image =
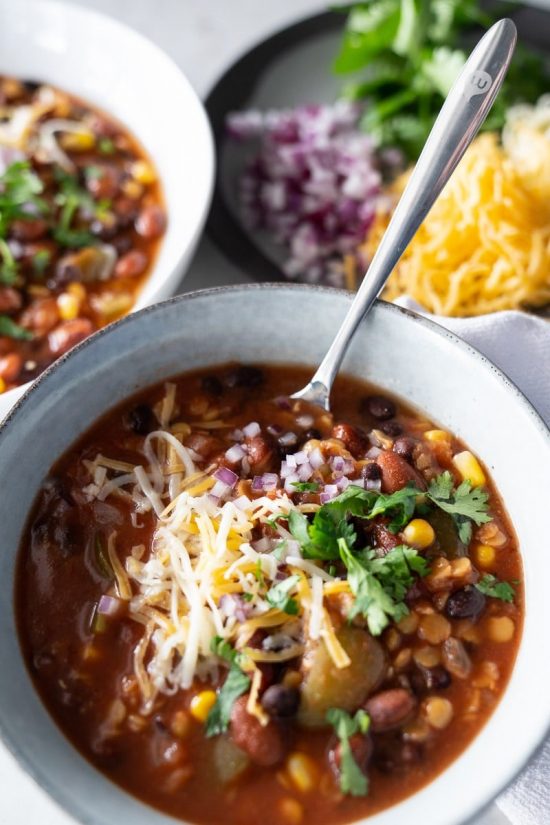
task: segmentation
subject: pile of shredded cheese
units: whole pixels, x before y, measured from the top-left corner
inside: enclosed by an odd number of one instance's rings
[[[349,658],[339,642],[324,603],[324,597],[350,591],[347,581],[337,580],[314,562],[302,558],[297,541],[274,517],[287,516],[292,508],[311,513],[320,506],[313,504],[296,505],[282,490],[251,499],[235,490],[220,499],[211,494],[217,480],[206,470],[198,469],[193,451],[181,443],[191,428],[183,422],[169,424],[174,408],[175,385],[169,384],[158,414],[162,428],[147,435],[144,444],[145,466],[134,466],[99,455],[85,463],[93,481],[83,490],[90,501],[119,497],[132,503],[133,526],[139,526],[140,513],[153,512],[156,526],[149,554],[143,545],[133,547],[123,566],[116,548],[116,533],[111,534],[108,547],[109,558],[116,577],[117,596],[129,601],[129,615],[143,626],[143,635],[134,652],[134,670],[141,692],[143,713],[150,711],[159,692],[169,695],[190,687],[196,679],[216,678],[219,659],[211,652],[212,639],[222,637],[246,655],[252,680],[249,708],[262,722],[268,721],[258,701],[261,673],[255,663],[288,661],[302,654],[307,638],[325,643],[336,668],[349,666]],[[272,607],[265,598],[266,591],[281,581],[281,564],[297,580],[291,594],[299,606],[296,616]],[[253,541],[254,528],[269,521],[277,535]],[[258,628],[268,631],[269,641],[260,648],[247,645]]]
[[[471,146],[391,276],[385,294],[386,299],[393,300],[404,294],[411,296],[431,312],[449,316],[473,316],[502,310],[542,306],[550,302],[550,211],[549,204],[550,132],[537,131],[537,141],[529,141],[529,151],[525,153],[525,141],[519,146],[520,113],[515,114],[503,147],[495,134],[481,135]],[[370,261],[389,220],[389,212],[379,213],[374,228],[363,250]],[[532,185],[538,181],[538,168],[544,168],[544,187]],[[400,178],[396,189],[401,192],[407,179]]]

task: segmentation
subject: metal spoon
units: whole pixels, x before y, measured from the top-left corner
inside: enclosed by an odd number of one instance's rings
[[[353,302],[327,353],[309,384],[290,397],[309,401],[328,410],[332,385],[352,337],[362,319],[369,311],[392,271],[447,182],[484,121],[502,84],[515,48],[517,33],[514,23],[508,19],[503,19],[491,27],[475,48],[448,95],[363,281]]]

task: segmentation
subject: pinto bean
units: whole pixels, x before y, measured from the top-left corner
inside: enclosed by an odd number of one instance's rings
[[[424,491],[426,487],[424,479],[406,460],[396,453],[391,451],[385,450],[377,458],[377,463],[380,467],[382,472],[382,490],[386,493],[392,493],[404,487],[411,482]]]
[[[367,438],[355,427],[349,424],[339,423],[332,428],[331,437],[341,440],[352,455],[357,458],[363,455],[368,446]]]
[[[396,688],[383,691],[369,698],[364,706],[371,719],[372,730],[378,733],[392,730],[402,725],[412,713],[416,705],[416,700],[410,692],[402,688]]]
[[[163,233],[166,227],[166,217],[164,211],[156,204],[149,204],[143,208],[135,222],[136,231],[143,237],[149,239],[159,238]]]
[[[246,708],[248,700],[248,694],[237,699],[232,708],[230,730],[234,743],[249,755],[253,762],[262,766],[267,767],[277,764],[282,760],[285,754],[285,745],[280,731],[275,722],[269,722],[265,727],[253,716],[249,714]]]
[[[0,358],[0,378],[9,383],[15,382],[19,376],[23,365],[23,360],[20,354],[14,352],[7,354]]]
[[[39,337],[46,334],[55,327],[59,320],[59,311],[55,298],[43,298],[34,300],[25,310],[21,319],[21,325],[26,328],[31,330]]]
[[[22,305],[22,297],[20,292],[10,287],[0,287],[0,313],[9,313],[18,311]]]
[[[148,263],[148,258],[146,254],[140,250],[135,249],[128,252],[120,258],[116,264],[114,271],[115,276],[121,278],[132,278],[140,276],[146,270]]]
[[[30,219],[17,219],[11,222],[9,229],[10,236],[17,240],[22,242],[35,241],[43,237],[47,230],[47,222],[40,218],[34,218]]]
[[[89,336],[94,330],[92,322],[86,318],[78,318],[73,320],[64,322],[60,324],[51,331],[48,336],[48,344],[51,351],[54,355],[59,356],[64,354],[77,344]]]
[[[271,464],[275,454],[273,447],[267,439],[263,435],[259,435],[245,440],[248,448],[248,459],[250,463],[251,469],[258,473],[264,472],[268,470]]]

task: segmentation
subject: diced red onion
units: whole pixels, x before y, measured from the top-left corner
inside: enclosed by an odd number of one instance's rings
[[[369,459],[374,460],[380,455],[382,451],[379,447],[375,446],[373,446],[366,452],[365,457]]]
[[[220,481],[227,485],[231,488],[235,486],[235,485],[239,479],[238,475],[228,468],[222,465],[214,472],[213,477],[218,481]]]
[[[338,488],[339,492],[343,492],[350,484],[350,481],[348,477],[344,476],[338,480],[336,484],[337,488]]]
[[[308,460],[308,456],[306,452],[304,451],[300,451],[296,453],[295,453],[293,457],[297,465],[305,464]]]
[[[251,543],[252,548],[258,553],[267,553],[271,551],[273,544],[273,540],[268,537],[263,537],[263,538]]]
[[[228,617],[233,617],[239,622],[244,622],[250,614],[252,605],[248,603],[238,594],[225,594],[220,598],[219,605],[220,610]]]
[[[262,477],[263,483],[263,487],[266,492],[272,491],[276,489],[278,485],[279,479],[278,475],[274,473],[264,473]]]
[[[287,556],[302,558],[301,546],[299,542],[294,540],[286,540],[285,547],[286,552]]]
[[[332,485],[326,485],[320,495],[320,500],[321,504],[323,504],[337,496],[340,493],[336,484]]]
[[[298,439],[296,434],[292,432],[288,432],[279,437],[278,441],[281,446],[285,447],[289,447],[297,444]]]
[[[312,416],[308,415],[303,415],[296,418],[296,423],[305,430],[313,426],[314,420]]]
[[[308,458],[309,462],[313,469],[319,469],[325,462],[324,456],[319,448],[316,448],[310,452]]]
[[[329,463],[333,470],[337,472],[343,472],[344,468],[344,457],[337,455],[330,459]]]
[[[253,438],[260,434],[261,430],[260,426],[258,422],[251,422],[243,428],[243,435],[247,438]]]
[[[274,402],[280,409],[289,410],[291,409],[291,404],[289,398],[286,396],[280,396],[276,398],[275,397]]]
[[[118,598],[110,595],[103,594],[100,598],[97,607],[97,613],[105,616],[116,617],[121,611],[124,606],[124,602]]]
[[[382,488],[382,483],[381,479],[365,479],[364,483],[365,489],[380,492]]]
[[[245,456],[242,461],[242,470],[247,476],[250,472],[251,467],[249,459]]]
[[[238,444],[236,444],[231,447],[225,452],[225,457],[230,463],[235,464],[242,460],[246,454],[242,447]]]
[[[237,442],[242,442],[243,438],[243,434],[242,430],[238,429],[235,429],[229,436],[230,439]]]
[[[245,495],[243,495],[232,501],[234,506],[241,510],[246,510],[251,504],[251,500]]]
[[[297,489],[292,485],[300,480],[296,473],[290,473],[285,480],[284,490],[288,493],[295,493]]]
[[[286,479],[290,475],[295,473],[295,468],[289,466],[286,460],[281,463],[280,473],[281,479]]]
[[[309,480],[313,474],[313,470],[308,462],[307,462],[300,465],[297,470],[298,477],[300,481],[305,482]]]
[[[266,427],[266,431],[271,435],[276,437],[280,435],[282,433],[282,429],[280,426],[276,425],[269,425]]]
[[[264,490],[263,483],[263,476],[254,476],[252,483],[252,490],[255,492],[261,492]]]
[[[286,457],[286,463],[289,468],[295,469],[297,465],[296,456],[293,454],[288,454]]]
[[[225,498],[230,492],[232,488],[228,485],[223,482],[218,480],[214,486],[210,489],[210,495],[218,499]]]

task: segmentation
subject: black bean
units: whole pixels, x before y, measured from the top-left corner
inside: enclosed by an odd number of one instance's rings
[[[312,427],[305,432],[303,437],[304,441],[315,440],[322,440],[322,433],[316,428]]]
[[[28,93],[32,94],[38,90],[42,84],[36,81],[32,80],[23,80],[22,82],[25,89]]]
[[[445,611],[448,617],[454,619],[465,619],[467,618],[476,620],[484,610],[486,600],[484,595],[476,588],[472,586],[466,586],[466,587],[456,591],[449,596],[445,606]]]
[[[417,442],[412,438],[405,436],[397,439],[393,445],[393,451],[412,464],[414,451]]]
[[[227,373],[225,377],[225,382],[227,386],[231,388],[236,387],[242,387],[251,388],[256,387],[262,384],[264,380],[264,375],[262,371],[256,367],[243,365],[236,368]]]
[[[372,480],[376,481],[381,479],[382,476],[381,469],[377,463],[374,462],[364,465],[361,471],[361,477],[365,479]]]
[[[300,701],[300,694],[298,688],[278,684],[274,684],[267,688],[262,696],[261,701],[262,706],[269,715],[275,717],[286,718],[294,716],[298,709]]]
[[[128,413],[128,422],[130,427],[136,434],[143,435],[148,435],[155,427],[156,421],[152,408],[145,404],[139,404]]]
[[[386,420],[395,416],[396,412],[396,407],[394,402],[387,397],[376,395],[364,397],[360,403],[360,411],[363,413],[367,413],[379,420]]]
[[[217,376],[212,375],[208,375],[201,378],[201,388],[206,392],[211,395],[215,396],[219,396],[223,394],[223,386],[220,380]]]
[[[396,437],[401,435],[403,431],[402,426],[398,422],[394,421],[387,421],[380,424],[380,429],[387,435],[391,437]]]

